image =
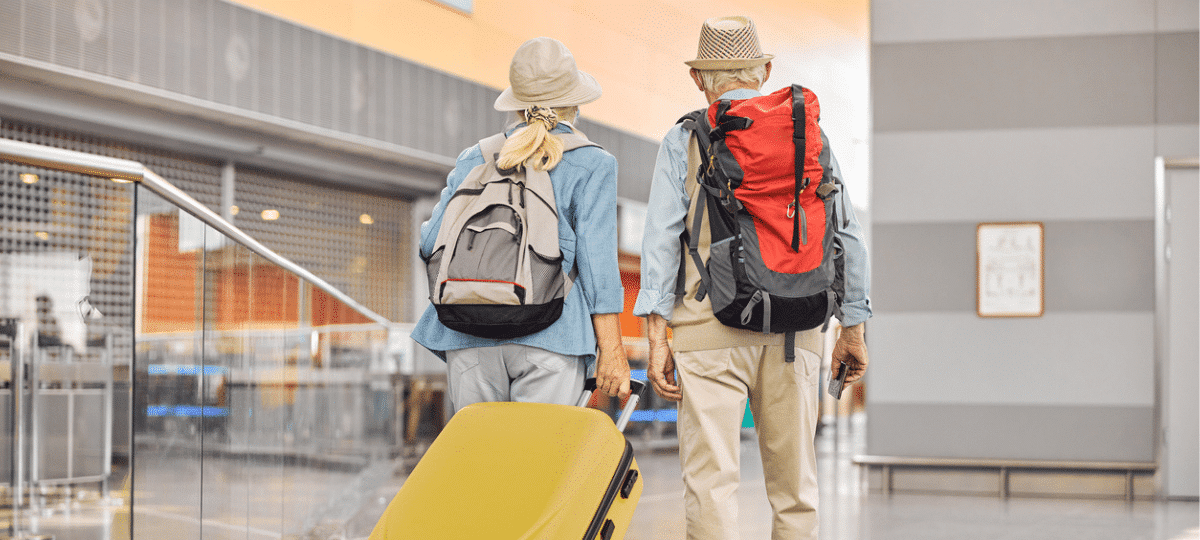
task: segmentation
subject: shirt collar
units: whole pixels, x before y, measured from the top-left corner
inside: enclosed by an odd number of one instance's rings
[[[719,100],[736,100],[747,99],[763,95],[758,91],[752,89],[742,88],[737,88],[723,93],[719,98]]]

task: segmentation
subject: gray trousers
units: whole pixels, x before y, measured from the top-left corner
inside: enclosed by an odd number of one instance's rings
[[[446,351],[448,374],[448,392],[454,412],[472,403],[506,401],[551,403],[574,405],[581,395],[586,372],[585,359],[580,356],[564,355],[525,345],[507,344],[491,347],[483,347]]]

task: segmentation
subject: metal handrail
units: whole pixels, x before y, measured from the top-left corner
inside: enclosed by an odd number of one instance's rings
[[[1084,461],[1050,460],[997,459],[979,458],[945,458],[871,455],[857,455],[852,460],[854,464],[872,466],[893,466],[943,468],[997,468],[1020,469],[1094,470],[1119,471],[1127,470],[1144,471],[1155,471],[1156,462],[1130,461]]]
[[[391,321],[371,310],[322,279],[265,246],[139,162],[102,156],[8,139],[0,138],[0,159],[48,169],[139,183],[203,222],[271,262],[299,276],[368,318],[382,325],[392,325]]]

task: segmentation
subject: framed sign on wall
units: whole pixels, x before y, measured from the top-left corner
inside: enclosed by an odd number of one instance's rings
[[[1041,317],[1044,313],[1044,225],[1039,222],[1017,223],[979,223],[977,229],[977,314],[981,317]]]

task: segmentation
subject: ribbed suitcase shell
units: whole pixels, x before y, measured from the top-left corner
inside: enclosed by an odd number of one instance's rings
[[[638,470],[625,438],[603,412],[587,408],[549,404],[500,402],[469,405],[456,413],[419,462],[381,517],[369,538],[375,540],[422,539],[602,539],[601,528],[611,519],[612,539],[623,539],[642,490],[642,481],[636,481],[627,499],[616,493],[627,476],[621,461],[628,451],[628,469]],[[592,534],[587,533],[608,492],[613,492],[608,513],[599,519]]]

